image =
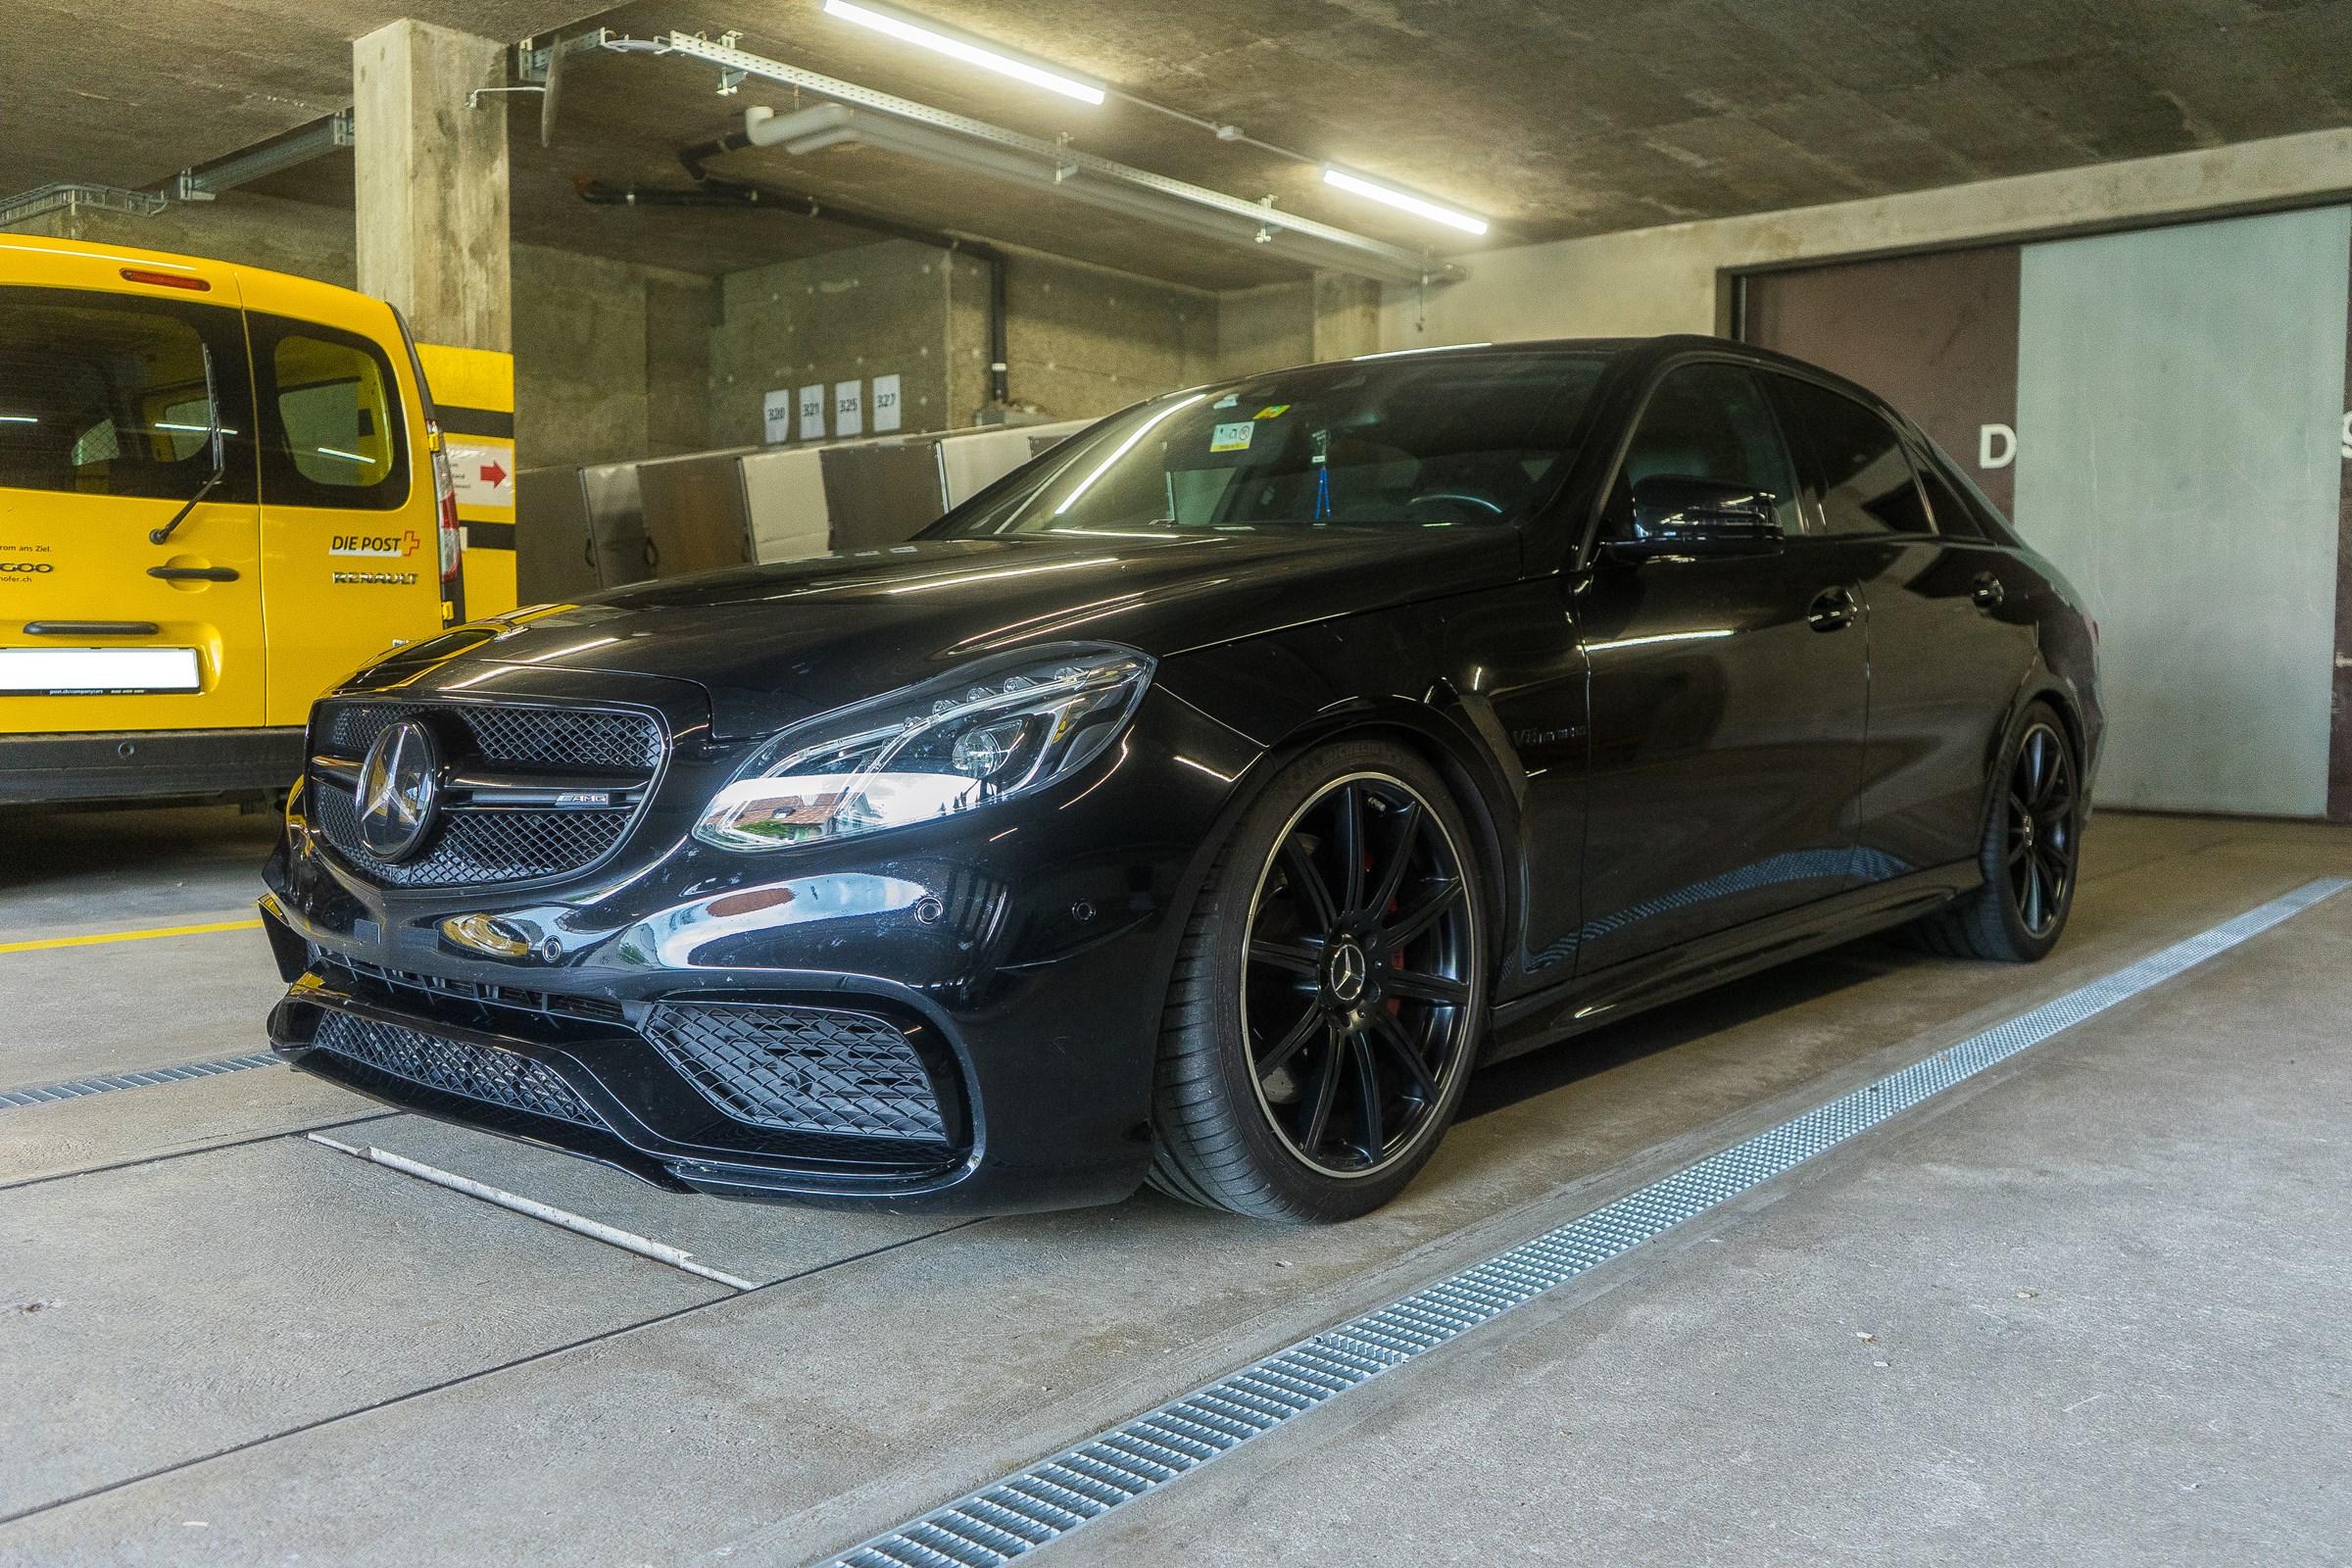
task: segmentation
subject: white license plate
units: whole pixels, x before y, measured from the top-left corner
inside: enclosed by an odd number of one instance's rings
[[[193,692],[200,689],[197,651],[191,648],[18,648],[0,649],[0,694],[72,695],[151,692]]]

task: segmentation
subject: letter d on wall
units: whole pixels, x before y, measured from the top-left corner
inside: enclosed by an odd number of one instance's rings
[[[1994,422],[1980,425],[1980,467],[1989,469],[2005,468],[2013,462],[2016,454],[2017,439],[2015,430],[2007,424]]]

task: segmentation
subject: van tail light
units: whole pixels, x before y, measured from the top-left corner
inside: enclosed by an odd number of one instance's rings
[[[427,425],[437,496],[440,579],[445,586],[454,581],[460,571],[462,535],[458,514],[458,495],[448,456],[436,425]]]

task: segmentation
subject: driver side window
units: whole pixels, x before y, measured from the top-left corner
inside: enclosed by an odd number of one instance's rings
[[[1661,381],[1646,404],[1612,489],[1603,523],[1603,539],[1629,537],[1632,527],[1632,485],[1652,475],[1693,478],[1748,487],[1771,495],[1783,532],[1793,536],[1800,528],[1795,476],[1778,421],[1755,375],[1742,367],[1722,363],[1699,363],[1675,368]]]

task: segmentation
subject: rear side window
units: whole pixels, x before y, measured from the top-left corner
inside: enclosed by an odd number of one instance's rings
[[[1935,529],[1943,535],[1963,539],[1984,539],[1984,533],[1974,514],[1934,462],[1922,454],[1915,458],[1917,476],[1927,497]]]
[[[0,287],[0,487],[184,501],[212,476],[212,429],[218,412],[226,468],[209,500],[251,503],[254,492],[248,378],[242,334],[234,309],[89,291]]]
[[[325,326],[257,314],[251,319],[262,408],[264,495],[270,504],[376,510],[397,510],[409,495],[407,449],[398,385],[383,350],[366,338]]]
[[[1893,426],[1870,407],[1813,383],[1776,374],[1771,378],[1793,441],[1810,460],[1809,484],[1829,535],[1933,532],[1926,506],[1902,443]]]

